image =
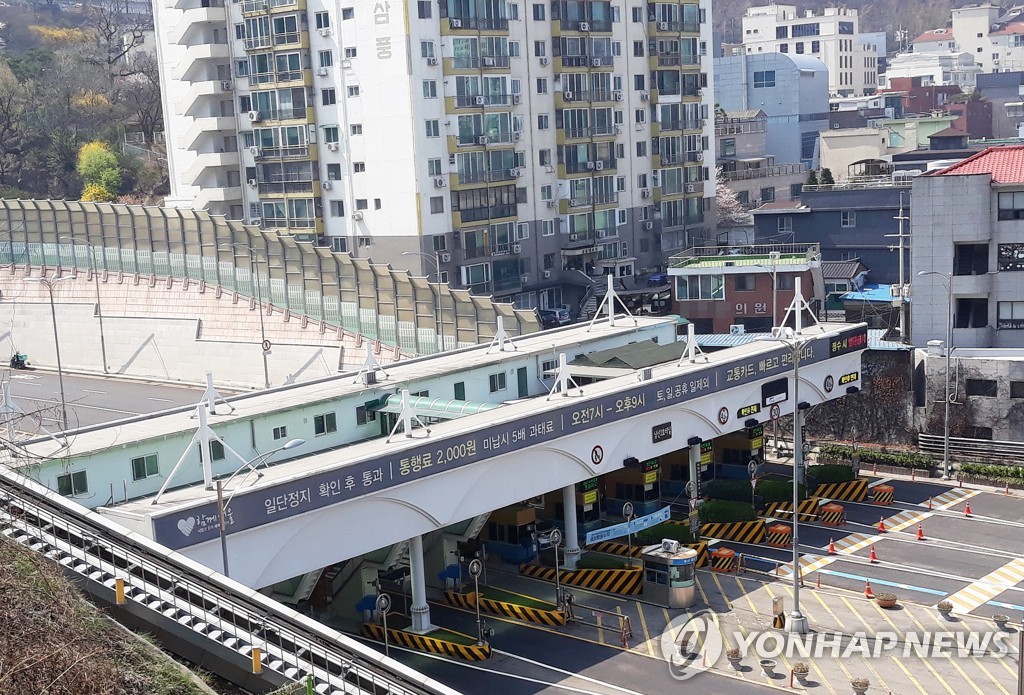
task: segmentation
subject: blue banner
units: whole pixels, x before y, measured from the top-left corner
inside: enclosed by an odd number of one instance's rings
[[[664,507],[663,509],[643,517],[635,518],[628,522],[608,527],[587,533],[585,541],[588,545],[617,538],[649,528],[670,519],[670,507]]]

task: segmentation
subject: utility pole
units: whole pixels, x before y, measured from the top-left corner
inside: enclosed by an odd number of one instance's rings
[[[894,296],[893,300],[899,311],[898,316],[898,322],[900,338],[903,343],[909,344],[908,323],[906,312],[907,304],[905,300],[906,288],[906,277],[905,254],[906,247],[905,240],[909,240],[910,236],[905,230],[904,223],[910,219],[904,212],[904,194],[901,190],[899,213],[894,219],[898,221],[898,233],[885,235],[888,238],[897,238],[899,243],[895,246],[889,246],[890,251],[897,250],[899,254],[899,291]]]

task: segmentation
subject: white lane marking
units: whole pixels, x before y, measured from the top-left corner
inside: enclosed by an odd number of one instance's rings
[[[81,389],[82,391],[86,393],[90,393],[102,395],[106,394],[106,392],[104,391],[95,390],[87,389]]]
[[[147,400],[152,401],[161,402],[165,402],[169,403],[174,402],[170,399],[168,399],[153,397],[147,397]]]
[[[958,612],[967,613],[983,605],[1005,591],[1012,589],[1024,579],[1024,560],[1017,558],[965,587],[947,598]]]
[[[871,488],[888,483],[892,479],[888,478],[882,478],[872,482],[867,487]]]

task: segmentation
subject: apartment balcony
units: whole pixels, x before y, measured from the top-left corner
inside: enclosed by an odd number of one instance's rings
[[[182,115],[189,115],[189,110],[205,97],[222,97],[232,99],[233,81],[211,80],[204,80],[193,83],[174,104],[175,113]]]
[[[446,98],[446,110],[454,109],[467,108],[506,107],[519,103],[521,99],[519,95],[503,94],[489,94],[487,95],[458,95]]]
[[[469,17],[448,16],[447,20],[442,19],[440,25],[442,35],[466,32],[472,33],[482,30],[508,32],[509,20],[505,18]]]
[[[579,174],[583,173],[607,171],[614,171],[616,167],[616,160],[613,158],[602,160],[596,160],[581,162],[573,162],[560,165],[560,175]]]
[[[304,10],[306,6],[305,0],[244,0],[240,3],[243,16],[265,14],[269,12],[279,11],[283,12],[287,11]]]
[[[194,67],[201,66],[207,61],[217,61],[222,62],[227,61],[231,58],[228,44],[224,43],[214,44],[194,44],[189,46],[182,57],[173,68],[172,72],[175,79],[187,81],[188,72]]]
[[[292,145],[288,146],[255,146],[247,148],[256,161],[307,159],[311,156],[311,150],[309,145]]]
[[[281,108],[268,111],[260,111],[260,121],[265,123],[269,122],[292,121],[300,120],[303,121],[312,121],[314,117],[312,107],[298,107],[296,108]]]
[[[773,165],[764,167],[750,168],[740,170],[723,172],[726,180],[733,181],[739,181],[807,173],[809,166],[805,163],[794,163],[790,164]]]
[[[557,29],[557,34],[572,33],[608,33],[612,32],[613,23],[609,20],[581,20],[559,19],[552,17],[553,20],[558,19],[553,25],[553,29]]]
[[[508,243],[491,244],[490,255],[493,257],[498,257],[522,253],[522,245],[517,242],[512,242]]]
[[[263,217],[261,227],[264,229],[314,229],[318,226],[316,218],[273,218]]]
[[[211,204],[220,203],[241,203],[243,196],[241,187],[202,187],[195,196],[193,203],[193,209],[207,209]]]
[[[567,214],[572,211],[579,211],[580,209],[616,205],[618,197],[617,193],[613,192],[609,193],[598,193],[587,196],[568,199],[561,200],[561,214]]]
[[[311,178],[307,180],[277,181],[258,180],[255,187],[260,197],[272,198],[292,194],[299,194],[310,195],[315,191],[319,194],[319,188],[318,183]]]
[[[188,185],[197,185],[200,179],[207,170],[228,167],[237,170],[240,162],[239,152],[234,151],[198,154],[195,160],[183,174],[183,181]]]
[[[659,21],[654,17],[648,16],[648,32],[651,34],[673,34],[688,33],[699,34],[700,30],[700,26],[699,22],[668,21]]]
[[[517,204],[505,204],[458,211],[454,211],[452,215],[453,219],[453,227],[458,228],[470,224],[481,222],[497,220],[506,221],[506,218],[514,218],[517,214]]]
[[[556,72],[561,69],[584,68],[609,68],[614,67],[614,56],[566,55],[555,57],[555,61]]]
[[[688,130],[702,130],[706,124],[706,119],[681,119],[683,120],[664,121],[652,123],[652,136],[656,136],[668,132],[682,132]]]
[[[187,35],[194,29],[202,29],[204,25],[215,24],[220,27],[224,25],[227,15],[225,6],[215,6],[186,9],[182,14],[177,24],[167,32],[169,43],[176,44],[186,43]]]
[[[192,124],[179,139],[178,144],[183,149],[193,149],[199,139],[204,135],[214,135],[222,131],[234,134],[236,127],[235,117],[217,117],[211,116],[194,118]]]
[[[463,134],[457,135],[453,137],[458,147],[481,147],[492,145],[512,144],[514,142],[518,142],[521,138],[521,134],[517,132],[510,132],[506,133],[493,133],[486,135],[481,133]]]
[[[603,126],[599,127],[575,128],[563,128],[559,129],[556,134],[556,144],[561,145],[567,144],[570,141],[585,140],[608,137],[612,138],[621,132],[621,128],[616,126]]]
[[[579,103],[588,103],[621,102],[624,98],[622,90],[588,90],[586,91],[564,91],[555,93],[555,104],[556,108],[565,108],[569,105]]]

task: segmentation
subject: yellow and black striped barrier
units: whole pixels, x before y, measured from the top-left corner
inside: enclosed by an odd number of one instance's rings
[[[709,565],[710,561],[708,543],[704,541],[699,541],[701,542],[690,544],[684,544],[687,548],[698,551],[697,552],[696,568],[704,567]]]
[[[784,548],[790,546],[791,541],[792,531],[790,527],[780,524],[770,526],[766,530],[766,543],[770,546]]]
[[[451,591],[446,591],[444,596],[447,603],[454,606],[467,609],[475,609],[478,601],[482,612],[514,618],[528,622],[550,626],[566,625],[566,617],[562,612],[554,609],[549,610],[508,602],[495,600],[484,597],[478,598],[476,594],[471,592],[467,594]]]
[[[488,643],[467,645],[434,638],[405,631],[389,628],[386,633],[390,643],[419,651],[438,654],[469,661],[481,661],[491,658],[491,648]],[[373,623],[365,623],[362,627],[362,632],[366,637],[383,642],[384,638],[384,628],[380,625]]]
[[[559,574],[559,580],[562,585],[568,585],[622,595],[641,595],[643,590],[643,570],[641,566],[631,569],[595,569],[561,570]],[[554,582],[555,572],[554,568],[531,564],[523,564],[519,568],[521,574],[535,578]]]
[[[628,557],[640,557],[643,547],[635,544],[631,546],[625,543],[619,543],[612,541],[605,541],[584,546],[586,550]]]
[[[894,500],[894,487],[887,485],[877,485],[872,488],[873,503],[877,505],[883,505],[887,506],[892,504]]]
[[[836,483],[826,483],[818,485],[814,493],[815,497],[837,500],[860,502],[866,499],[868,487],[868,482],[865,478],[856,480]]]
[[[798,513],[799,521],[805,521],[812,522],[818,520],[818,512],[819,502],[817,498],[812,497],[801,501],[798,508]],[[792,502],[777,502],[768,504],[763,515],[770,517],[792,517]]]
[[[728,548],[720,547],[710,552],[711,564],[712,571],[717,572],[728,573],[733,571],[736,557],[735,552]]]
[[[754,521],[701,524],[701,536],[746,543],[758,544],[763,542],[765,537],[765,521]]]
[[[840,526],[845,524],[846,520],[845,511],[843,506],[834,503],[830,503],[821,506],[819,510],[819,518],[822,524],[828,526]]]

